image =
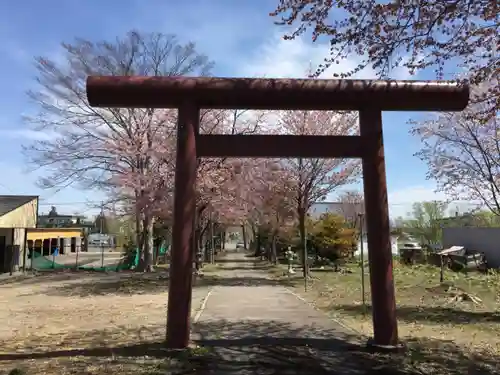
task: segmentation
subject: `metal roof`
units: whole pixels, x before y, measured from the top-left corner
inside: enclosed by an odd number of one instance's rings
[[[38,199],[38,196],[18,195],[0,195],[0,216],[3,216],[17,208],[35,199]]]

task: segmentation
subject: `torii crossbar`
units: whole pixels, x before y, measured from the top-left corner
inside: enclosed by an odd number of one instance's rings
[[[455,82],[297,79],[270,79],[187,77],[94,77],[87,79],[87,95],[90,106],[99,107],[160,108],[178,108],[178,131],[175,179],[173,242],[171,257],[167,321],[167,346],[174,348],[185,348],[189,345],[193,255],[191,248],[192,225],[195,212],[195,189],[197,157],[247,157],[362,158],[365,205],[368,233],[368,250],[374,333],[372,345],[388,348],[398,346],[397,319],[393,277],[381,111],[462,111],[469,102],[469,87]],[[200,108],[236,109],[343,110],[359,111],[360,136],[228,135],[199,135]]]

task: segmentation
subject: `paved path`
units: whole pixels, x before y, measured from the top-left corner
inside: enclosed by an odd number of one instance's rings
[[[366,374],[366,364],[360,362],[357,356],[361,351],[360,346],[353,343],[357,338],[352,336],[346,329],[309,305],[277,282],[270,279],[267,272],[250,258],[241,253],[235,252],[229,254],[222,261],[222,268],[206,301],[204,307],[193,328],[195,340],[212,351],[213,357],[200,368],[208,373],[231,374]]]

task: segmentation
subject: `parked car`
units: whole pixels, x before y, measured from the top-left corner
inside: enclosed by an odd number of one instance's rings
[[[398,246],[399,254],[401,258],[402,263],[409,265],[419,263],[423,263],[425,260],[425,254],[421,246],[416,242],[410,241],[402,243]]]
[[[477,270],[485,271],[487,268],[487,260],[485,254],[479,251],[468,249],[463,246],[453,246],[447,250],[443,250],[440,254],[445,254],[445,264],[451,269],[455,271],[478,269]]]
[[[243,242],[238,242],[236,245],[237,250],[239,248],[243,248],[245,247]]]
[[[109,242],[105,240],[94,239],[89,242],[89,244],[92,246],[109,246]]]

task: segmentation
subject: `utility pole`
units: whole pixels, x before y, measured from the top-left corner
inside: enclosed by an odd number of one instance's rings
[[[308,196],[307,198],[308,191],[306,191],[306,183],[304,173],[304,161],[302,157],[298,157],[298,176],[299,220],[299,233],[304,236],[303,241],[302,255],[304,284],[305,290],[307,290],[308,264],[307,243],[306,221],[307,207]],[[306,135],[307,131],[306,131],[308,112],[303,110],[303,115],[301,135]],[[312,69],[312,63],[310,60],[309,67],[309,75],[311,75]]]
[[[365,283],[364,262],[364,237],[363,228],[364,222],[363,217],[363,213],[359,213],[358,215],[359,219],[360,231],[360,251],[361,273],[361,285],[362,299],[362,303],[364,311],[366,311],[365,289]]]
[[[195,261],[195,267],[196,273],[197,275],[201,267],[201,261],[202,259],[200,257],[199,250],[197,247],[197,228],[198,212],[196,208],[195,207],[195,212],[193,216],[192,227],[191,247],[192,247],[191,251],[193,258]]]
[[[304,245],[303,255],[305,260],[304,265],[304,291],[307,292],[307,287],[308,287],[307,283],[308,271],[308,261],[307,242],[307,238],[308,234],[307,231],[307,227],[308,226],[304,225],[304,242],[303,247]]]
[[[303,229],[304,239],[302,255],[303,261],[304,292],[307,292],[307,280],[309,272],[308,267],[307,235],[308,236],[306,223],[307,217],[307,213],[306,211],[307,207],[306,202],[307,198],[305,188],[305,182],[303,179],[303,174],[304,164],[303,159],[301,156],[298,161],[299,163],[299,193],[302,200],[301,205],[301,209],[304,216],[302,219],[303,223],[299,225],[303,225]],[[302,131],[301,135],[306,135],[306,128],[308,113],[304,110],[303,115]],[[309,63],[309,69],[308,76],[312,78],[312,60]]]
[[[101,251],[101,268],[104,268],[104,250],[102,238],[103,236],[103,230],[104,210],[104,204],[105,203],[101,202],[100,221],[100,233],[99,240]]]
[[[113,200],[112,207],[112,214],[113,218],[112,220],[116,223],[118,227],[117,229],[113,229],[113,232],[117,231],[115,232],[117,233],[113,233],[113,239],[112,245],[110,242],[110,246],[111,244],[115,252],[118,244],[118,239],[117,237],[118,235],[123,238],[122,234],[123,232],[123,228],[122,224],[123,224],[121,220],[118,220],[118,218],[116,206],[116,202],[117,201]],[[120,242],[121,244],[121,239]]]
[[[214,227],[212,210],[210,207],[210,249],[211,247],[210,256],[210,262],[211,264],[215,263],[215,248],[214,231]]]

